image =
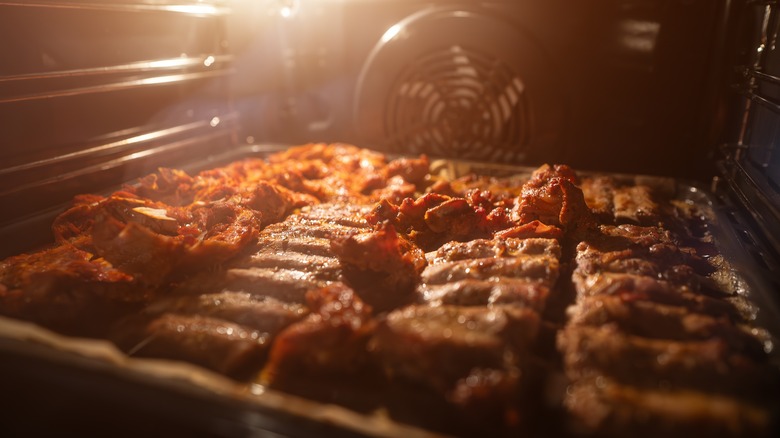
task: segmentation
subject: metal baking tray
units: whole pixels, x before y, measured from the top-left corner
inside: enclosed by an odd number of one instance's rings
[[[0,422],[5,430],[14,433],[58,432],[67,431],[137,435],[141,433],[204,436],[379,436],[434,437],[441,434],[420,427],[395,421],[382,408],[362,413],[338,405],[319,402],[270,389],[254,383],[237,382],[199,367],[182,362],[128,357],[108,341],[67,337],[27,322],[0,317],[0,388],[4,388],[2,396],[9,409],[0,410]],[[775,364],[780,367],[775,340],[780,332],[780,314],[777,297],[764,280],[766,274],[758,271],[740,242],[738,232],[712,195],[694,184],[661,177],[608,174],[619,179],[645,184],[676,199],[695,204],[708,216],[717,245],[728,261],[727,271],[721,281],[729,283],[734,293],[749,300],[756,326],[765,328],[772,335],[765,346]],[[436,159],[431,164],[432,175],[450,179],[473,173],[523,182],[534,169],[527,167]],[[188,173],[219,166],[242,158],[263,157],[287,147],[282,145],[249,145],[182,166]],[[595,175],[588,172],[577,172],[581,175]],[[13,226],[24,228],[26,224],[20,223]]]

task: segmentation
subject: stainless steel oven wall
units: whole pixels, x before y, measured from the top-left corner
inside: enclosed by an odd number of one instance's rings
[[[3,255],[14,253],[19,240],[26,247],[50,239],[46,228],[38,226],[35,218],[57,210],[75,194],[101,190],[152,171],[158,166],[174,165],[218,151],[235,143],[234,135],[237,118],[227,99],[227,81],[232,60],[226,43],[225,21],[230,11],[225,1],[76,0],[72,1],[38,0],[27,2],[0,2],[0,181],[0,236]]]
[[[734,219],[742,224],[741,241],[755,255],[756,265],[766,270],[767,277],[775,280],[775,290],[780,290],[780,196],[780,48],[777,43],[780,30],[780,2],[741,0],[733,2],[728,37],[729,42],[727,63],[730,67],[723,86],[730,91],[725,102],[723,140],[720,151],[720,184],[716,187],[732,207]]]
[[[564,161],[580,168],[679,175],[696,174],[707,150],[712,148],[712,78],[717,36],[727,2],[718,0],[526,0],[482,1],[434,0],[269,0],[249,3],[252,11],[233,17],[255,32],[237,48],[235,94],[243,116],[243,137],[255,142],[347,141],[395,152],[425,152],[433,155],[533,164],[545,161]]]

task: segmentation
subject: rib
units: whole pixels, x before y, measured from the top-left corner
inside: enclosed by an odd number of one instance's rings
[[[614,189],[614,199],[613,197],[615,221],[617,223],[629,223],[650,225],[658,222],[659,218],[659,209],[658,204],[654,201],[649,187],[644,185],[636,185],[634,186],[621,187]]]
[[[280,253],[267,251],[265,249],[253,254],[252,254],[245,264],[240,264],[240,267],[252,268],[265,268],[277,270],[307,272],[312,273],[312,277],[321,280],[337,281],[341,276],[341,266],[337,258],[332,256],[313,255],[302,252],[289,251]]]
[[[331,249],[337,257],[343,269],[343,281],[351,286],[360,297],[365,302],[377,312],[385,312],[413,302],[416,297],[415,291],[420,279],[420,274],[426,264],[424,252],[409,240],[398,234],[390,223],[379,223],[372,232],[352,235],[344,238],[336,238],[331,241]]]
[[[683,246],[678,242],[679,236],[673,236],[669,229],[653,226],[640,226],[625,224],[616,226],[599,226],[599,233],[590,236],[578,246],[578,252],[594,252],[610,258],[627,258],[638,257],[647,259],[664,267],[687,265],[698,275],[709,275],[716,271],[717,267],[709,263],[705,256],[712,255],[711,249],[706,245],[696,245],[706,252],[700,254],[696,247]]]
[[[525,279],[501,278],[500,281],[496,281],[476,279],[467,279],[441,284],[427,284],[420,287],[419,292],[422,300],[430,305],[486,306],[505,304],[512,304],[521,305],[541,312],[550,293],[550,286],[538,281],[530,281]]]
[[[578,237],[590,231],[596,224],[596,219],[586,204],[582,190],[577,186],[578,182],[575,172],[567,166],[563,165],[550,166],[544,165],[534,171],[530,180],[523,185],[521,195],[516,198],[511,214],[511,219],[523,224],[537,220],[544,224],[559,227],[565,230],[573,237]]]
[[[698,286],[700,279],[689,266],[684,264],[668,265],[659,264],[645,258],[634,257],[612,259],[593,254],[577,254],[577,271],[578,275],[614,273],[631,275],[662,279],[676,284]]]
[[[645,300],[652,302],[683,307],[691,312],[705,314],[715,317],[726,317],[737,321],[745,318],[735,306],[724,300],[717,299],[697,293],[690,288],[654,278],[627,274],[608,273],[589,275],[579,275],[576,271],[573,280],[579,297],[602,295],[615,295],[624,296],[624,299]]]
[[[566,373],[574,381],[590,376],[607,375],[623,383],[654,388],[666,385],[676,388],[692,388],[700,390],[761,398],[762,394],[775,391],[778,383],[768,364],[755,361],[739,352],[732,351],[726,342],[717,338],[693,341],[676,341],[652,339],[626,334],[614,326],[608,325],[597,327],[570,324],[559,334],[559,345],[564,357]]]
[[[330,281],[317,279],[312,272],[297,270],[266,268],[233,268],[226,271],[225,280],[220,286],[225,290],[248,292],[254,295],[269,296],[285,302],[300,303],[305,302],[305,295],[308,290],[324,287]]]
[[[610,224],[615,223],[619,224],[626,223],[640,225],[656,225],[661,217],[659,204],[654,198],[651,188],[645,185],[618,183],[613,177],[593,177],[583,179],[581,186],[585,199],[586,204],[602,223]]]
[[[165,314],[150,320],[144,319],[128,322],[120,327],[112,336],[113,341],[132,356],[181,360],[199,365],[237,379],[245,379],[249,377],[261,367],[267,353],[269,336],[265,333],[219,319],[200,316],[188,316],[172,314]]]
[[[459,379],[467,377],[473,368],[505,369],[519,364],[523,355],[527,355],[539,329],[540,318],[531,310],[509,306],[500,306],[489,309],[477,307],[435,306],[413,305],[390,313],[379,325],[369,347],[372,352],[389,376],[422,384],[436,390],[445,392],[451,390]]]
[[[466,242],[450,242],[444,245],[434,252],[428,254],[429,261],[433,263],[493,257],[507,257],[520,255],[539,256],[546,256],[560,258],[561,250],[558,241],[554,239],[534,238],[522,239],[509,238],[505,239],[478,239]]]
[[[614,180],[609,177],[594,177],[592,178],[583,178],[580,186],[582,190],[586,203],[593,213],[601,221],[605,223],[610,223],[614,222],[614,204],[613,200],[615,187]]]
[[[473,259],[450,262],[444,262],[431,265],[422,273],[422,281],[428,284],[440,284],[467,279],[487,279],[491,277],[501,277],[524,278],[538,280],[550,285],[554,284],[557,279],[559,267],[559,263],[556,258],[543,256],[544,257],[522,256],[507,258],[491,258]]]
[[[698,256],[693,248],[681,247],[672,241],[672,237],[662,230],[654,227],[642,227],[622,225],[617,227],[607,226],[601,226],[599,234],[593,234],[577,245],[577,263],[584,269],[589,269],[593,272],[610,269],[614,271],[621,270],[620,266],[610,267],[611,263],[620,263],[624,260],[641,260],[653,271],[657,273],[668,273],[672,276],[674,270],[684,266],[684,271],[689,272],[688,276],[696,275],[709,275],[715,270],[707,261]],[[681,277],[681,281],[686,281],[686,278]]]
[[[261,379],[264,383],[272,385],[283,385],[289,380],[297,380],[303,377],[317,377],[337,375],[347,375],[362,370],[366,365],[367,358],[366,345],[373,329],[373,322],[371,318],[371,308],[363,303],[351,289],[342,283],[335,283],[326,287],[310,291],[306,298],[312,311],[306,318],[289,326],[278,335],[271,350],[268,362],[263,370]]]
[[[457,409],[446,417],[454,435],[463,436],[524,436],[523,430],[528,430],[528,424],[535,424],[537,418],[544,418],[536,414],[543,408],[537,401],[530,388],[536,379],[530,370],[474,368],[469,374],[456,382],[453,389],[446,394],[446,401]]]
[[[371,205],[336,203],[327,203],[303,208],[296,216],[301,222],[316,222],[320,223],[325,222],[332,224],[343,225],[349,227],[368,227],[365,216],[371,209]]]
[[[339,221],[337,213],[339,207],[331,204],[319,204],[305,209],[305,212],[293,214],[281,222],[267,227],[261,231],[253,251],[243,255],[224,265],[220,271],[206,273],[187,280],[179,289],[182,293],[201,293],[221,291],[237,291],[259,296],[268,296],[285,302],[304,303],[307,291],[324,287],[333,282],[343,280],[343,266],[332,249],[332,240],[341,237],[368,233],[372,230],[360,216],[368,208],[363,206],[344,206],[344,220]]]
[[[682,437],[697,436],[720,437],[769,437],[772,429],[772,414],[765,406],[738,398],[703,391],[683,390],[649,389],[623,385],[602,376],[578,382],[568,387],[564,404],[578,422],[578,426],[601,436],[616,437],[626,436],[626,431],[632,431],[632,436],[649,437]]]
[[[305,210],[291,218],[293,221],[305,226],[338,225],[350,228],[369,228],[368,224],[363,216],[363,210],[351,208],[348,204],[339,204],[337,205],[322,205],[312,209]]]
[[[515,304],[541,312],[558,275],[561,247],[555,239],[537,238],[521,239],[517,238],[495,239],[481,239],[465,242],[450,242],[442,246],[436,251],[428,253],[426,257],[430,264],[422,273],[422,283],[418,289],[420,300],[430,305],[489,306],[505,304]]]
[[[272,337],[287,326],[304,317],[308,314],[308,308],[301,304],[284,302],[267,296],[258,296],[243,292],[227,292],[198,295],[189,295],[159,299],[147,306],[143,313],[152,315],[157,314],[172,313],[180,315],[197,315],[219,319],[244,326],[249,329],[260,331]]]
[[[155,291],[135,281],[133,277],[113,267],[103,259],[95,258],[93,254],[68,245],[62,245],[38,252],[16,256],[0,262],[0,314],[35,322],[46,327],[72,334],[99,336],[113,320],[129,312],[135,311],[153,296]]]
[[[577,305],[569,309],[570,324],[592,326],[615,325],[622,332],[632,335],[650,338],[684,341],[688,340],[701,341],[712,339],[719,339],[726,343],[729,350],[745,354],[755,359],[766,359],[763,339],[736,325],[726,317],[717,317],[693,312],[682,306],[675,306],[644,300],[631,299],[631,295],[600,295],[581,298]]]
[[[298,228],[288,227],[286,223],[284,227],[280,226],[268,227],[259,237],[257,246],[261,249],[258,250],[268,253],[293,253],[306,254],[314,256],[331,256],[330,239],[320,236],[316,229],[302,227]],[[345,233],[351,230],[344,227]],[[323,231],[327,228],[321,228]]]

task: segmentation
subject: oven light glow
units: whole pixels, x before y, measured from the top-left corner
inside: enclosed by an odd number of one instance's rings
[[[204,66],[209,67],[214,64],[215,60],[216,59],[212,56],[207,56],[209,57],[205,58],[203,62]]]
[[[254,395],[261,395],[266,392],[265,391],[265,387],[257,384],[252,384],[250,387],[250,392]]]
[[[166,7],[167,10],[174,12],[179,12],[199,16],[207,16],[216,14],[219,10],[216,6],[212,5],[200,4],[194,5],[171,5]]]
[[[381,38],[382,42],[387,42],[391,40],[397,36],[400,32],[402,30],[402,26],[400,24],[396,24],[392,26],[383,34]]]
[[[279,15],[284,18],[288,19],[291,18],[297,14],[299,6],[299,0],[279,0],[278,5]]]

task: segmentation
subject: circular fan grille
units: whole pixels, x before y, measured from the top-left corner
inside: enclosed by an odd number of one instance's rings
[[[500,60],[460,45],[454,45],[419,58],[404,67],[391,88],[385,113],[385,131],[394,150],[460,158],[513,161],[521,158],[530,140],[531,115],[523,81],[512,69]]]

